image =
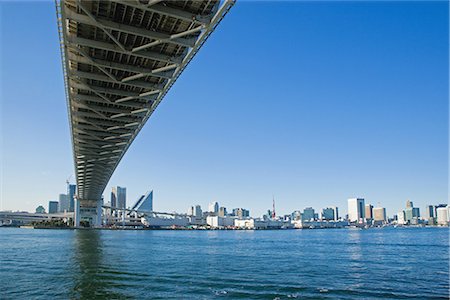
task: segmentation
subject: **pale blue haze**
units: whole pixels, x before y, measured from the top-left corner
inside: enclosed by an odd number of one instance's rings
[[[104,194],[108,200],[112,185],[127,186],[128,206],[149,189],[154,189],[154,206],[156,210],[185,212],[189,205],[218,201],[229,208],[246,207],[256,216],[271,207],[272,195],[276,197],[278,212],[286,213],[309,206],[337,205],[345,211],[347,197],[363,197],[374,205],[385,205],[390,215],[398,211],[410,198],[418,207],[448,201],[448,5],[447,1],[403,2],[250,2],[238,2],[172,89],[130,149],[113,176]],[[65,190],[65,179],[74,172],[53,1],[36,3],[0,2],[1,17],[1,90],[2,180],[0,209],[34,210],[38,204],[46,205]]]

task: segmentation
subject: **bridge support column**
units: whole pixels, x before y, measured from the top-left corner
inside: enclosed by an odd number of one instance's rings
[[[75,227],[83,226],[94,227],[102,227],[102,210],[103,200],[87,200],[83,199],[79,200],[77,199],[74,222]]]
[[[77,227],[81,226],[80,225],[80,204],[78,199],[76,197],[74,200],[74,225],[72,226]]]

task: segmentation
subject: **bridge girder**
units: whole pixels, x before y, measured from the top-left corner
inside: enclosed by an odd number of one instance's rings
[[[82,207],[91,208],[92,200],[99,200],[111,176],[130,145],[170,88],[216,27],[234,4],[234,0],[184,1],[137,0],[133,1],[79,0],[57,0],[57,12],[67,101],[72,137],[73,152],[78,190],[77,195]]]

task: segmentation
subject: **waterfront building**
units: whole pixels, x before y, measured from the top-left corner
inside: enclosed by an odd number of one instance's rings
[[[60,194],[59,197],[59,204],[58,206],[59,212],[68,212],[70,207],[69,198],[70,197],[66,194]]]
[[[449,223],[449,206],[445,206],[447,207],[438,207],[436,210],[437,224],[440,225],[448,225]]]
[[[218,212],[218,216],[223,217],[225,217],[227,215],[227,211],[225,207],[220,207]]]
[[[327,207],[322,210],[322,220],[335,220],[335,214],[334,216],[335,210],[333,208]]]
[[[76,189],[76,185],[72,184],[68,184],[67,187],[67,192],[69,203],[69,207],[68,211],[70,212],[74,212],[74,208]]]
[[[46,213],[45,208],[41,205],[40,205],[36,208],[35,212],[37,213],[44,214]]]
[[[234,225],[236,228],[245,229],[267,229],[269,221],[268,220],[264,220],[251,218],[246,218],[248,219],[235,219],[234,221]]]
[[[219,203],[215,201],[213,202],[211,202],[208,207],[208,211],[214,213],[214,214],[218,214],[219,210]]]
[[[352,198],[348,199],[348,218],[350,222],[362,222],[365,217],[365,200],[362,198]]]
[[[48,212],[51,213],[57,213],[58,211],[58,201],[49,201],[48,208]]]
[[[366,204],[365,207],[365,217],[367,220],[374,219],[373,212],[373,206],[370,204]]]
[[[232,216],[235,216],[241,219],[246,218],[250,216],[249,210],[241,208],[234,208],[232,212]]]
[[[373,208],[373,220],[376,221],[380,221],[385,222],[387,220],[386,217],[386,209],[382,207],[375,207],[377,208]]]
[[[301,218],[302,221],[308,221],[315,220],[317,219],[317,215],[312,207],[308,207],[303,210],[303,212]]]
[[[112,187],[111,198],[111,207],[122,209],[125,209],[126,207],[126,189],[127,188],[118,186],[116,187]]]
[[[141,196],[134,205],[133,204],[132,210],[137,210],[146,212],[150,212],[153,211],[153,190],[149,191],[144,195]]]

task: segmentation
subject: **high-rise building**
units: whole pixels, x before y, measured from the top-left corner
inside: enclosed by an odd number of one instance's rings
[[[189,206],[187,213],[188,216],[194,216],[195,214],[195,207],[193,206]]]
[[[330,220],[335,220],[335,212],[334,208],[327,207],[322,210],[322,219],[325,220],[332,221]]]
[[[57,213],[58,211],[58,201],[49,201],[48,208],[48,213]]]
[[[362,222],[365,217],[365,200],[362,198],[352,198],[348,199],[348,217],[350,222]]]
[[[303,210],[302,217],[301,216],[302,221],[309,221],[314,220],[316,219],[316,215],[315,211],[312,207],[308,207]]]
[[[413,206],[413,202],[409,200],[406,203],[406,209],[404,210],[405,214],[405,220],[407,223],[411,223],[413,219],[417,219],[420,217],[420,213],[419,208]]]
[[[72,184],[68,184],[67,189],[67,193],[69,201],[69,212],[74,212],[74,202],[76,191],[76,185]]]
[[[406,224],[405,215],[404,211],[403,210],[397,213],[397,222],[399,225],[403,225]]]
[[[208,207],[208,211],[214,213],[214,214],[218,214],[219,210],[219,203],[215,201],[213,202],[211,202]]]
[[[438,225],[448,225],[449,223],[449,208],[448,206],[446,207],[438,207],[436,210],[437,221]]]
[[[232,215],[238,217],[240,219],[246,218],[250,216],[249,212],[250,211],[242,208],[236,208],[234,209],[233,210]]]
[[[224,217],[228,214],[227,213],[226,207],[220,207],[218,212],[218,216],[220,217]]]
[[[46,213],[45,208],[41,205],[40,205],[36,208],[35,213],[39,213],[43,214]]]
[[[68,212],[69,210],[70,205],[69,200],[69,196],[66,194],[60,194],[59,197],[59,204],[58,206],[59,212]]]
[[[365,207],[365,218],[368,219],[374,219],[373,212],[373,206],[370,204],[366,204]]]
[[[382,207],[376,207],[374,208],[373,209],[373,220],[376,221],[386,221],[386,209]]]
[[[133,206],[132,209],[135,210],[144,211],[148,212],[153,211],[153,189],[152,191],[148,191],[146,194],[141,196]]]
[[[127,188],[118,186],[116,187],[112,187],[111,200],[111,207],[113,207],[121,209],[125,209],[126,207],[126,189]]]
[[[339,216],[338,207],[334,206],[335,207],[331,207],[334,211],[334,220],[337,221],[339,220]]]
[[[203,213],[200,205],[196,205],[195,208],[194,215],[196,218],[197,219],[201,219],[202,217],[202,215]]]
[[[434,215],[434,206],[432,205],[428,205],[426,206],[425,207],[425,208],[423,216],[424,219],[428,219],[436,217]]]
[[[441,207],[447,207],[447,204],[437,204],[439,205],[435,205],[434,210],[434,216],[437,217],[437,209]]]

